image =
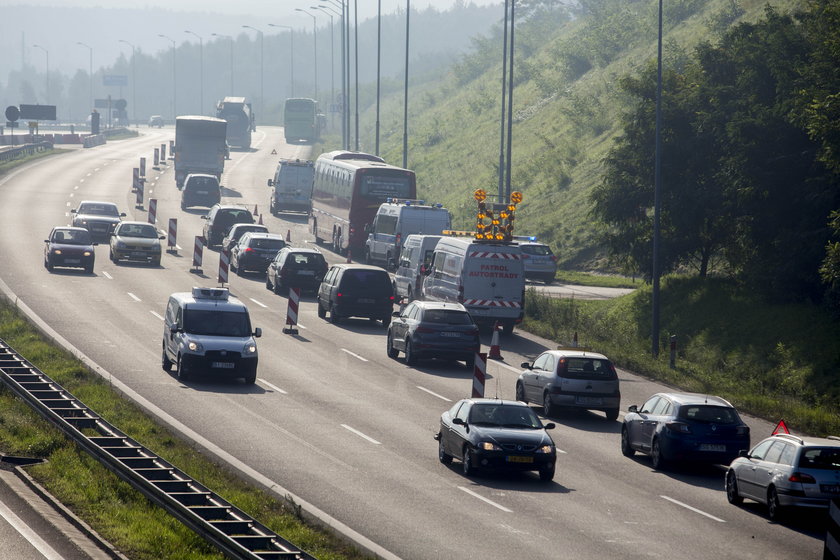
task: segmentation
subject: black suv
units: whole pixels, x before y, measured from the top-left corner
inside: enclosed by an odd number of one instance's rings
[[[266,277],[266,288],[278,294],[286,291],[291,287],[316,292],[328,269],[328,265],[321,252],[313,248],[303,248],[283,247],[268,267]]]
[[[215,175],[203,174],[189,174],[185,179],[182,189],[181,198],[181,209],[185,211],[188,207],[195,206],[201,206],[210,207],[221,202],[221,187],[218,179]]]
[[[320,285],[318,291],[318,317],[325,318],[328,310],[330,314],[329,320],[334,324],[347,317],[364,317],[374,321],[379,319],[385,327],[390,324],[394,302],[394,290],[392,280],[385,269],[376,266],[356,264],[337,264],[330,268]]]
[[[210,210],[207,215],[201,217],[206,220],[203,230],[203,235],[209,248],[220,244],[224,236],[232,225],[238,223],[254,223],[255,221],[250,211],[246,207],[235,205],[226,205],[216,204]]]
[[[246,232],[231,251],[230,262],[230,268],[240,276],[246,271],[255,271],[264,273],[277,254],[286,244],[282,235],[278,234],[255,232]]]

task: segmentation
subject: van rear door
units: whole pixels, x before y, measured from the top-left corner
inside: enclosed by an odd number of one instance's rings
[[[470,244],[465,257],[461,281],[463,288],[463,302],[476,321],[485,322],[498,321],[511,324],[521,319],[524,308],[523,298],[525,285],[521,249],[515,245],[487,244]]]

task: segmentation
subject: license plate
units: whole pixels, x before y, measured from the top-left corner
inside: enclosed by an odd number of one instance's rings
[[[196,191],[196,194],[201,195],[207,195],[208,193],[208,191],[205,191],[200,190]]]
[[[130,253],[132,257],[144,257],[145,255],[145,253],[141,251],[134,251]]]
[[[698,447],[700,451],[719,452],[725,452],[727,447],[723,444],[702,444]]]
[[[488,315],[490,311],[489,309],[474,308],[470,308],[469,312],[474,315]]]
[[[525,456],[507,456],[507,462],[516,463],[533,463],[533,457]]]
[[[603,401],[602,402],[602,398],[596,397],[576,397],[575,404],[584,405],[601,405]]]
[[[65,262],[69,264],[77,264],[81,262],[80,259],[65,259]]]
[[[307,276],[313,276],[315,275],[315,271],[311,270],[300,270],[299,272],[298,270],[298,275]]]
[[[224,369],[233,369],[236,365],[232,362],[212,362],[212,363],[211,367],[215,368]]]
[[[440,332],[441,336],[446,337],[459,337],[460,335],[460,333],[456,332]]]
[[[375,300],[370,298],[360,298],[357,300],[358,302],[359,303],[367,304],[371,304],[375,303]]]
[[[819,486],[823,493],[832,494],[840,494],[840,485],[829,485],[823,484]]]

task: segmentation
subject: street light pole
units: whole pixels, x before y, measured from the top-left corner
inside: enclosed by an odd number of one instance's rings
[[[323,11],[330,19],[330,23],[331,55],[330,83],[331,85],[328,105],[329,105],[331,120],[331,130],[334,126],[334,112],[331,110],[335,95],[334,82],[334,38],[333,15],[328,12],[329,7],[319,5],[317,6],[311,6],[312,9],[317,9]]]
[[[658,7],[658,42],[657,65],[656,113],[655,122],[655,174],[654,197],[654,208],[652,274],[652,335],[651,345],[653,358],[657,358],[659,354],[660,314],[660,264],[659,260],[660,246],[661,179],[661,108],[662,86],[662,27],[663,1],[659,0]]]
[[[342,88],[341,116],[342,118],[342,146],[345,150],[349,149],[349,44],[349,31],[347,17],[344,0],[338,3],[338,0],[326,0],[334,6],[340,7],[341,26]]]
[[[173,123],[177,118],[177,107],[176,103],[177,97],[176,74],[176,65],[175,54],[176,52],[175,47],[176,43],[174,39],[162,34],[158,34],[159,37],[169,40],[172,44],[172,54],[173,60],[172,64],[173,78],[173,98],[172,102],[173,110]]]
[[[507,79],[508,29],[509,0],[505,0],[504,7],[505,11],[503,29],[503,51],[501,108],[500,127],[499,167],[498,188],[498,201],[504,200],[505,186],[505,153],[506,97]]]
[[[203,108],[203,101],[204,97],[203,92],[203,84],[204,80],[203,71],[203,38],[199,35],[189,30],[185,30],[185,33],[190,34],[195,36],[199,39],[200,43],[200,114],[204,115]]]
[[[314,60],[313,64],[314,72],[314,97],[317,102],[318,98],[318,81],[317,58],[317,19],[315,15],[302,8],[296,8],[295,11],[300,11],[312,17],[313,21],[313,50]]]
[[[232,36],[214,33],[211,33],[211,37],[212,36],[220,37],[229,39],[230,45],[230,94],[233,95],[234,91],[234,41]]]
[[[131,43],[127,41],[123,40],[119,40],[119,42],[124,43],[128,45],[132,48],[132,95],[133,115],[133,119],[135,123],[135,127],[138,124],[136,112],[137,112],[136,84],[136,51],[135,46]]]
[[[381,65],[381,0],[378,0],[377,9],[377,55],[376,88],[376,111],[375,134],[375,155],[379,155],[380,151],[380,87]]]
[[[504,202],[509,202],[511,193],[512,145],[512,114],[513,92],[515,29],[515,6],[516,0],[511,0],[510,7],[510,40],[509,63],[508,95],[507,126],[506,166],[505,189],[505,195]]]
[[[409,32],[410,28],[409,24],[410,18],[410,0],[406,0],[406,34],[405,57],[404,99],[404,120],[403,149],[402,167],[407,168],[408,134],[407,130],[408,114],[408,87],[409,65]]]
[[[294,89],[294,40],[293,29],[291,26],[269,23],[268,25],[272,27],[284,28],[289,29],[290,35],[290,97],[295,98]]]
[[[253,30],[259,33],[260,41],[260,108],[261,118],[265,119],[264,110],[265,105],[264,104],[264,33],[260,30],[252,26],[244,25],[241,27]]]
[[[81,42],[76,43],[89,49],[89,82],[91,105],[91,110],[94,108],[95,102],[93,94],[93,48],[86,44]]]
[[[46,57],[46,91],[45,95],[46,99],[46,104],[49,104],[50,97],[49,84],[49,53],[47,49],[37,44],[33,44],[33,47],[42,49],[45,53]]]

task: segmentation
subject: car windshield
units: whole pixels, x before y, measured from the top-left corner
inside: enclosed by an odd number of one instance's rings
[[[57,230],[53,233],[52,242],[74,245],[91,245],[91,240],[90,233],[86,230],[75,230],[63,229],[61,230]]]
[[[250,324],[248,315],[245,311],[237,312],[210,310],[203,310],[187,309],[185,313],[184,326],[185,332],[197,335],[205,335],[239,337],[246,337],[250,335]]]
[[[218,186],[218,181],[213,177],[194,177],[189,180],[188,187],[191,188],[210,188]]]
[[[438,309],[427,309],[423,315],[422,322],[433,323],[437,323],[453,325],[468,325],[472,323],[472,319],[468,313],[460,310]]]
[[[279,251],[281,249],[285,246],[285,241],[281,239],[267,238],[254,238],[250,240],[249,245],[251,248],[269,250],[275,250]]]
[[[150,224],[124,224],[119,227],[117,235],[123,237],[132,237],[150,239],[154,239],[158,238],[158,231]]]
[[[287,265],[291,267],[307,267],[325,265],[324,259],[322,255],[313,253],[295,253],[290,255],[287,260]]]
[[[524,429],[540,429],[543,427],[538,417],[529,407],[498,403],[492,404],[477,404],[472,407],[469,417],[469,423],[477,425]]]
[[[812,469],[835,470],[840,470],[840,447],[821,447],[819,448],[809,448],[804,450],[800,459],[799,467]]]
[[[542,245],[522,245],[521,248],[522,252],[527,254],[534,255],[538,255],[547,256],[553,254],[551,250],[548,246]]]
[[[111,204],[85,203],[80,205],[78,212],[79,214],[96,215],[116,217],[119,217],[119,213],[116,206]]]
[[[736,411],[732,408],[720,406],[704,405],[682,405],[679,410],[678,417],[681,419],[707,423],[722,424],[730,424],[739,423],[740,419]]]
[[[616,374],[614,369],[609,361],[602,359],[586,357],[573,357],[561,359],[561,366],[565,363],[565,371],[561,370],[559,374],[566,377],[578,379],[616,379]]]
[[[392,289],[390,279],[386,271],[375,270],[347,270],[344,275],[341,284],[341,289],[349,291],[366,289],[372,292],[380,292],[390,294]]]
[[[245,233],[250,232],[266,232],[267,228],[263,226],[255,225],[251,225],[239,226],[235,224],[229,231],[229,236],[237,240],[241,238]]]

